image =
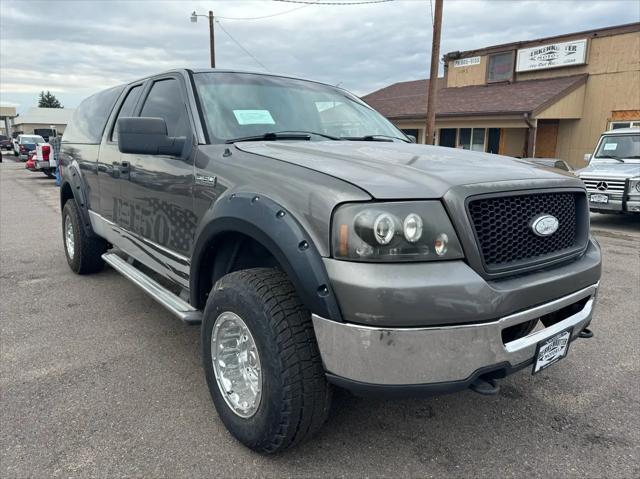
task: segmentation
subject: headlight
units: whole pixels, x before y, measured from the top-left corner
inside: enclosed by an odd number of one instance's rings
[[[629,194],[640,194],[640,178],[634,178],[629,180]]]
[[[463,258],[462,248],[449,219],[441,203],[437,201],[370,203],[349,204],[341,206],[335,211],[332,224],[332,242],[333,256],[338,259],[375,262],[426,261]]]

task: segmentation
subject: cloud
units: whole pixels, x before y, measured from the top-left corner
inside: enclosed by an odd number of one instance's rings
[[[260,20],[231,20],[223,17],[257,17],[292,10],[295,5],[269,1],[172,2],[166,1],[79,1],[19,2],[3,0],[0,4],[0,95],[3,101],[12,101],[27,107],[34,104],[40,90],[47,89],[55,93],[66,106],[75,106],[86,95],[107,87],[172,68],[208,66],[208,22],[204,17],[194,24],[188,20],[192,9],[204,15],[212,5],[223,27],[270,71],[309,78],[340,85],[361,95],[393,82],[426,77],[428,73],[432,24],[428,1],[395,1],[381,4],[340,6],[315,5]],[[441,53],[571,32],[640,20],[636,0],[566,1],[447,1],[445,2]],[[217,67],[259,71],[263,68],[236,45],[217,24],[216,29]]]

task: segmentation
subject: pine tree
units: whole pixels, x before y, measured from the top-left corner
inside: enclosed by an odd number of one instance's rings
[[[59,101],[55,96],[48,91],[47,92],[41,91],[39,98],[38,107],[43,108],[63,108],[62,104]]]

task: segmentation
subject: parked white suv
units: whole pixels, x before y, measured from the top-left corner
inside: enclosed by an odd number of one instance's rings
[[[584,181],[589,197],[589,204],[590,210],[602,213],[631,213],[640,214],[640,128],[626,128],[611,130],[603,133],[592,155],[585,155],[585,160],[589,161],[589,165],[585,168],[578,171],[578,176]]]

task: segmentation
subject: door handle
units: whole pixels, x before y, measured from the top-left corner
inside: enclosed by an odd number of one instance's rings
[[[130,169],[130,162],[126,161],[121,162],[115,161],[112,164],[115,170],[116,169],[121,173],[128,173]]]

